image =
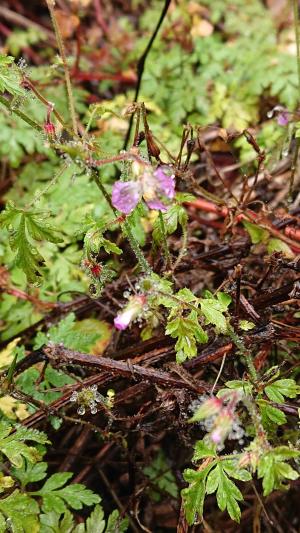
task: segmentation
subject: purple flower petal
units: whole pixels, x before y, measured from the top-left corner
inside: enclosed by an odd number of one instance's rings
[[[129,214],[136,206],[140,199],[140,184],[134,181],[129,181],[125,182],[117,181],[114,185],[112,191],[112,203],[114,207],[125,214]]]
[[[146,200],[146,202],[148,206],[150,209],[159,210],[163,212],[167,211],[167,207],[159,200],[158,199],[154,199],[152,200]]]
[[[274,114],[279,125],[284,127],[287,126],[290,120],[290,113],[287,108],[281,105],[276,105],[274,108],[267,113],[267,117],[270,118],[274,117]]]
[[[129,311],[125,311],[117,315],[114,319],[114,325],[116,329],[121,330],[125,330],[129,325],[131,321],[132,317],[132,313],[129,309]]]
[[[146,299],[144,295],[137,295],[132,297],[131,297],[128,303],[118,315],[114,319],[114,326],[119,330],[125,330],[130,324],[137,316],[142,314],[143,307],[145,303]]]
[[[218,444],[222,441],[222,437],[221,433],[219,429],[215,429],[211,434],[210,436],[212,441],[213,442],[217,444]]]
[[[277,123],[281,126],[287,126],[289,122],[289,113],[286,111],[281,111],[277,116]]]
[[[175,182],[174,175],[171,175],[167,173],[169,169],[167,168],[162,167],[158,167],[154,173],[154,175],[157,181],[157,187],[159,191],[160,192],[170,199],[174,197],[175,191]]]

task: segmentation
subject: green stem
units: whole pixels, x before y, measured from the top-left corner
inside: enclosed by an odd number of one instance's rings
[[[145,258],[137,240],[134,236],[131,230],[128,220],[125,220],[124,225],[125,232],[128,239],[130,243],[132,249],[135,255],[142,270],[143,271],[148,275],[152,274],[152,270],[149,264]]]
[[[9,112],[13,113],[18,116],[30,126],[40,133],[44,132],[43,131],[43,128],[37,123],[30,118],[25,114],[17,109],[11,108],[11,105],[9,101],[4,97],[0,95],[0,103],[6,107]]]
[[[118,216],[118,212],[117,211],[112,204],[111,199],[106,189],[99,178],[99,177],[96,171],[92,171],[92,177],[97,186],[103,195],[108,204],[116,217]]]
[[[162,213],[159,209],[159,219],[162,237],[162,241],[163,247],[166,263],[169,267],[170,269],[172,265],[170,253],[168,247],[166,232],[164,220],[162,214]]]
[[[183,234],[182,243],[179,253],[173,268],[173,271],[175,271],[185,254],[186,254],[188,237],[187,225],[185,224],[186,225],[182,225],[182,230]]]
[[[37,204],[44,194],[46,194],[51,187],[56,183],[58,179],[63,173],[67,168],[68,166],[65,162],[63,165],[54,176],[47,184],[44,189],[40,191],[34,196],[32,200],[26,207],[29,209],[36,204]]]
[[[243,402],[246,407],[248,411],[254,426],[256,435],[259,439],[260,438],[263,443],[263,447],[266,451],[270,447],[266,434],[261,422],[261,418],[255,401],[251,396],[247,396],[243,398]]]
[[[240,339],[231,326],[230,327],[229,325],[228,330],[229,335],[238,348],[239,351],[244,357],[249,374],[253,382],[257,381],[257,373],[251,357],[250,353],[245,346],[242,340]]]
[[[47,5],[50,15],[55,33],[58,47],[59,51],[62,61],[64,70],[66,86],[68,98],[69,107],[72,123],[74,133],[77,137],[78,132],[76,118],[74,102],[71,82],[70,75],[65,52],[63,41],[60,29],[56,17],[53,0],[46,0]]]

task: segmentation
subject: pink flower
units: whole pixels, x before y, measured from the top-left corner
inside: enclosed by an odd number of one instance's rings
[[[126,182],[118,181],[114,184],[112,192],[112,203],[114,207],[125,214],[129,214],[136,206],[141,199],[143,197],[149,208],[164,211],[168,210],[163,200],[173,198],[175,194],[175,182],[174,175],[170,175],[168,167],[164,166],[158,167],[155,171],[148,165],[143,166],[139,163],[135,162],[132,167],[137,175],[137,181],[130,180]]]
[[[211,432],[210,437],[213,443],[218,444],[223,441],[222,435],[219,429],[217,428]]]
[[[211,397],[203,402],[200,406],[195,412],[192,418],[191,417],[191,422],[196,422],[213,416],[218,414],[222,409],[223,407],[223,401],[215,397]]]
[[[271,118],[275,116],[278,124],[283,127],[287,126],[290,120],[290,112],[284,107],[280,105],[276,105],[272,110],[267,113],[268,118]]]
[[[290,119],[289,117],[289,113],[286,111],[281,111],[277,116],[277,122],[280,126],[284,126],[283,127],[288,125]]]
[[[141,194],[139,182],[130,181],[124,182],[118,181],[113,185],[112,196],[112,203],[114,207],[125,214],[129,214],[136,206],[140,199]]]
[[[232,425],[234,421],[234,417],[233,413],[229,413],[224,410],[223,409],[214,421],[214,426],[210,434],[210,438],[215,444],[219,444],[224,442],[230,432]]]
[[[142,313],[143,307],[146,301],[146,297],[143,295],[137,295],[131,297],[128,304],[124,307],[122,311],[115,317],[114,321],[114,325],[116,329],[121,330],[125,330],[130,324],[134,319]]]

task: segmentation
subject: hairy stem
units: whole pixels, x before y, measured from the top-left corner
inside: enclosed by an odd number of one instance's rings
[[[4,97],[0,95],[0,103],[6,107],[9,112],[13,113],[18,116],[25,122],[34,129],[40,133],[44,132],[43,131],[43,128],[29,117],[25,114],[17,109],[12,108],[10,102]]]
[[[245,346],[242,340],[240,339],[231,326],[228,327],[228,332],[231,338],[236,345],[239,351],[243,356],[249,373],[250,377],[253,382],[257,381],[257,373],[251,357],[251,355]]]
[[[61,58],[63,65],[67,92],[69,108],[72,122],[73,131],[76,136],[78,133],[73,95],[70,76],[69,70],[68,66],[62,37],[58,22],[56,17],[53,0],[46,0],[47,5],[50,15],[55,33],[58,47]]]
[[[171,258],[170,253],[168,247],[166,232],[163,216],[161,211],[159,211],[159,218],[160,226],[162,237],[162,241],[165,258],[167,264],[171,269]]]
[[[183,234],[181,247],[177,258],[173,268],[173,271],[177,270],[176,269],[179,265],[184,256],[185,256],[187,249],[188,236],[187,225],[185,224],[186,225],[182,225],[182,230]]]

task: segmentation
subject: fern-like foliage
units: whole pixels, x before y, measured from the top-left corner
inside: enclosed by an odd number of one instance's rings
[[[50,442],[44,432],[19,426],[13,431],[12,426],[0,421],[0,453],[8,471],[10,471],[10,476],[0,475],[0,533],[11,531],[15,533],[30,533],[34,532],[49,533],[103,533],[126,532],[129,520],[120,518],[118,511],[113,511],[105,521],[103,509],[100,505],[101,498],[83,485],[77,483],[67,484],[73,474],[69,472],[56,473],[47,476],[47,463],[41,460],[45,450],[44,445]],[[76,525],[75,518],[70,510],[80,510],[85,506],[92,506],[98,503],[84,524]],[[47,477],[45,483],[39,488],[29,491],[27,485],[31,487]],[[39,449],[28,444],[29,442],[39,445]],[[21,485],[21,491],[16,485]]]
[[[0,214],[0,227],[8,228],[10,239],[10,245],[15,254],[15,264],[24,271],[29,282],[37,282],[41,274],[41,268],[44,262],[44,259],[38,250],[37,243],[42,241],[46,241],[56,243],[61,242],[61,238],[57,229],[51,227],[45,218],[45,214],[34,211],[28,211],[16,208],[14,204],[10,203],[6,207],[5,211]]]

